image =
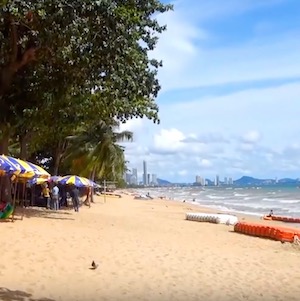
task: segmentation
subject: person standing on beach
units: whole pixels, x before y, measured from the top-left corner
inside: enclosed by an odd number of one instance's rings
[[[88,206],[89,206],[90,209],[91,205],[92,189],[91,187],[87,187],[86,190],[86,198],[84,202],[83,203]]]
[[[55,184],[53,188],[52,189],[52,195],[53,209],[55,210],[59,210],[59,189],[57,185]]]
[[[51,209],[51,205],[50,190],[47,183],[43,186],[42,193],[42,194],[46,202],[46,207],[47,209]]]
[[[72,186],[74,187],[71,187],[70,196],[71,196],[73,205],[75,212],[79,212],[79,190],[76,186]]]

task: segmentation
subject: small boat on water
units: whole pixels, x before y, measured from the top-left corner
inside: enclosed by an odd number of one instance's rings
[[[300,218],[296,218],[283,216],[275,215],[267,215],[263,216],[263,219],[266,220],[270,220],[286,222],[291,223],[300,223]]]

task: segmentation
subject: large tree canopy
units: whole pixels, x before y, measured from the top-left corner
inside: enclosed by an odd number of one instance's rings
[[[157,77],[157,69],[162,65],[160,61],[150,59],[148,53],[156,46],[158,34],[165,30],[165,26],[158,23],[154,15],[165,12],[172,7],[155,0],[44,0],[38,1],[8,0],[0,3],[0,152],[7,153],[9,139],[13,138],[14,142],[18,139],[29,147],[31,153],[41,152],[51,144],[61,158],[62,146],[66,136],[77,135],[76,130],[89,131],[89,127],[101,120],[109,123],[109,120],[116,119],[122,122],[134,117],[146,117],[158,122],[158,108],[155,102],[160,86]]]

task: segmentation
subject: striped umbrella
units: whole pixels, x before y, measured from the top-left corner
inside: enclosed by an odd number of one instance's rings
[[[49,181],[53,182],[57,182],[63,177],[60,176],[51,176],[49,180]]]
[[[34,170],[35,176],[39,177],[37,178],[42,178],[46,179],[50,178],[51,175],[45,170],[41,167],[37,165],[30,162],[25,162]]]
[[[88,187],[92,186],[92,184],[90,180],[86,178],[74,175],[69,175],[62,177],[58,182],[63,185],[74,185],[78,187]]]
[[[23,160],[7,156],[7,159],[16,166],[20,169],[20,173],[17,175],[19,178],[23,178],[28,179],[35,177],[35,176],[45,178],[49,178],[50,176],[50,174],[42,168],[32,163],[24,161]]]
[[[21,169],[10,161],[5,155],[0,155],[0,176],[2,176],[6,174],[19,174],[21,171]]]
[[[47,182],[48,181],[50,180],[43,178],[39,177],[35,177],[31,179],[28,181],[30,184],[36,185],[40,185]]]

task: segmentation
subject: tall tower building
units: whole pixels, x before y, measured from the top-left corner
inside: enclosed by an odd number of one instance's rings
[[[156,174],[152,174],[152,181],[151,181],[153,185],[157,185],[157,175]]]
[[[143,162],[143,183],[146,187],[148,185],[148,181],[146,180],[148,180],[147,173],[147,164],[145,160]]]
[[[219,186],[220,182],[219,184],[219,177],[217,174],[215,178],[215,184],[214,182],[215,186]]]
[[[138,176],[137,169],[135,168],[132,169],[132,174],[135,179],[135,183],[133,184],[137,185],[138,183]]]

